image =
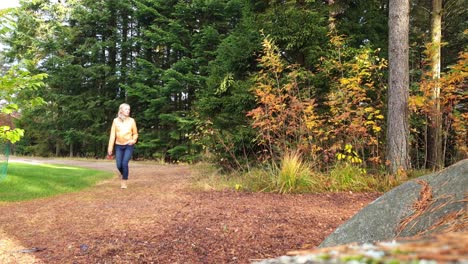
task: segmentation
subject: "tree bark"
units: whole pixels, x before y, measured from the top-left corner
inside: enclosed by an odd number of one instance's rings
[[[432,103],[430,112],[428,118],[428,134],[426,168],[437,170],[441,169],[444,165],[442,137],[442,115],[440,101],[440,92],[441,88],[439,83],[441,68],[441,34],[442,12],[442,0],[432,0],[431,29],[431,43],[430,60],[433,83],[431,98]]]
[[[329,32],[334,32],[336,29],[335,16],[336,18],[337,12],[333,10],[332,5],[336,4],[335,3],[335,0],[327,0],[328,4],[329,8],[330,6],[328,22]]]
[[[388,102],[387,133],[387,159],[390,173],[394,174],[402,171],[406,171],[409,167],[409,145],[408,141],[409,133],[408,107],[409,89],[409,0],[389,0],[389,79]]]
[[[60,145],[58,141],[56,141],[55,146],[56,147],[55,152],[55,156],[58,157],[60,153]]]
[[[69,148],[69,156],[70,158],[74,156],[74,152],[73,154],[74,148],[73,147],[73,143],[70,143]]]

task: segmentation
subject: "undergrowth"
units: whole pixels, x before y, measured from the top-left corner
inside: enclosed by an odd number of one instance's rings
[[[406,180],[400,179],[384,173],[374,173],[370,174],[359,166],[348,162],[338,162],[329,172],[318,172],[313,170],[311,165],[301,159],[300,155],[296,154],[287,154],[283,158],[278,164],[270,164],[256,167],[244,172],[232,172],[228,174],[222,172],[209,164],[199,164],[194,166],[194,187],[205,190],[219,190],[230,189],[239,191],[258,192],[293,193],[309,193],[342,192],[348,191],[357,192],[385,192],[397,186]],[[409,178],[420,176],[423,172],[414,171],[409,174]]]

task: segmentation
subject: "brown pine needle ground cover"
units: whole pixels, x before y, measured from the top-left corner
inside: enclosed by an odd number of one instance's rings
[[[83,191],[38,200],[0,204],[0,263],[249,263],[254,260],[281,256],[292,250],[315,247],[338,226],[380,195],[376,193],[370,194],[348,193],[293,195],[285,195],[261,193],[246,193],[230,191],[199,191],[192,189],[190,167],[186,166],[160,165],[144,162],[131,162],[131,172],[128,189],[119,189],[119,180],[115,178]],[[67,164],[109,170],[115,169],[112,161],[83,161],[62,159],[64,160],[40,160],[40,162]]]
[[[415,211],[413,214],[403,220],[398,227],[397,231],[398,235],[400,234],[402,230],[406,228],[409,223],[416,219],[422,214],[424,213],[427,208],[431,205],[432,199],[432,190],[429,184],[428,183],[421,180],[417,180],[417,183],[421,185],[422,187],[419,194],[419,199],[413,204],[413,208]]]
[[[426,182],[421,180],[417,180],[417,183],[421,185],[421,189],[419,193],[419,197],[417,201],[415,201],[412,207],[414,213],[402,220],[397,228],[397,235],[398,237],[405,228],[412,229],[417,223],[420,216],[426,213],[432,213],[439,210],[444,206],[451,203],[467,203],[467,198],[459,201],[454,200],[453,195],[444,195],[437,198],[444,201],[435,206],[431,206],[438,200],[434,200],[431,186]],[[466,209],[460,209],[462,210],[447,213],[431,226],[428,228],[414,235],[414,238],[423,237],[428,233],[437,229],[438,233],[448,233],[448,237],[453,237],[452,232],[465,232],[464,237],[468,237],[468,217],[466,213]],[[468,254],[468,251],[464,252]]]

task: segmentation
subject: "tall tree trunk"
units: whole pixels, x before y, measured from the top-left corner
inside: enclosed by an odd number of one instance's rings
[[[393,174],[398,173],[400,170],[405,171],[409,168],[409,145],[408,141],[409,133],[408,107],[409,89],[409,0],[389,0],[389,79],[388,102],[387,137],[387,159],[389,163],[389,171]]]
[[[55,156],[58,157],[60,153],[60,145],[58,139],[55,144]]]
[[[430,59],[433,84],[431,98],[432,102],[433,102],[429,116],[428,131],[427,154],[427,159],[426,168],[429,168],[433,170],[437,170],[443,168],[444,164],[442,138],[442,117],[440,101],[440,83],[439,83],[441,67],[441,34],[442,12],[442,0],[432,0],[431,31],[431,44]]]
[[[336,29],[336,25],[335,21],[337,13],[334,6],[335,2],[335,0],[327,0],[329,8],[329,13],[328,22],[329,32],[334,32]]]
[[[69,156],[70,158],[74,156],[74,155],[73,151],[74,153],[73,143],[70,143],[69,148]]]
[[[127,59],[131,45],[130,46],[128,42],[129,22],[128,15],[126,10],[123,10],[122,17],[122,35],[121,50],[120,48],[121,54],[121,63],[120,68],[121,74],[120,79],[120,83],[127,84],[127,72],[128,70]]]
[[[117,71],[117,43],[119,40],[117,30],[117,12],[114,1],[109,1],[109,6],[108,7],[110,14],[109,22],[107,20],[108,27],[103,32],[104,37],[105,35],[106,41],[102,41],[104,49],[103,50],[108,57],[104,57],[104,61],[99,63],[104,63],[110,66],[110,72],[103,75],[106,79],[104,83],[108,89],[114,93],[122,93],[120,86],[118,82]]]

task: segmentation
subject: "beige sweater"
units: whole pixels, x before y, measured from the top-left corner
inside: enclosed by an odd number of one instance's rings
[[[138,133],[136,123],[134,119],[128,116],[125,120],[119,118],[115,118],[112,125],[110,135],[109,143],[108,148],[108,153],[113,151],[114,144],[121,145],[132,145],[136,143],[138,138]]]

